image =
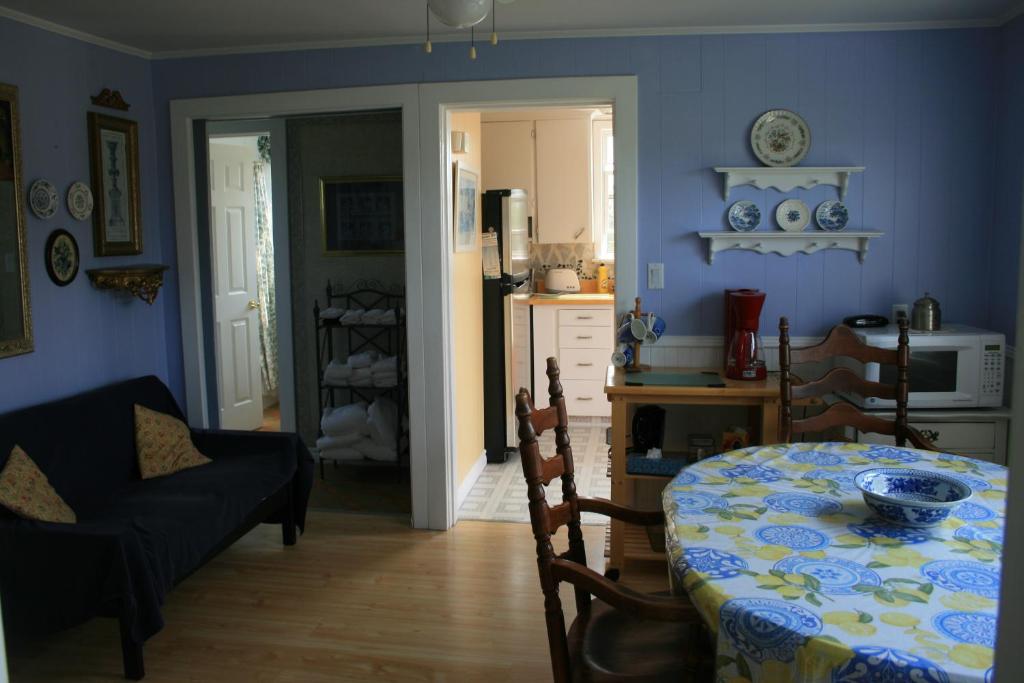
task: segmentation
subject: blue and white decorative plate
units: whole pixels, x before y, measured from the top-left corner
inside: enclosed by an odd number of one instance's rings
[[[947,673],[940,667],[929,660],[902,650],[871,646],[853,647],[854,656],[832,673],[832,683],[860,683],[866,681],[883,681],[887,683],[949,683],[950,679]]]
[[[849,470],[833,471],[822,469],[815,469],[804,474],[802,478],[806,480],[814,480],[814,479],[834,481],[845,489],[849,489],[853,487],[854,479],[857,473]]]
[[[728,212],[728,221],[730,225],[734,230],[742,232],[747,232],[755,230],[761,222],[761,214],[760,210],[754,202],[747,200],[742,200],[734,203],[730,208]]]
[[[53,216],[57,209],[59,202],[59,197],[54,185],[45,179],[38,179],[32,183],[29,189],[29,205],[34,215],[41,219],[47,219]]]
[[[804,230],[809,223],[810,219],[810,211],[806,203],[798,199],[788,199],[779,204],[776,210],[776,220],[780,228],[785,231],[795,232]]]
[[[815,215],[815,219],[818,225],[822,230],[831,231],[840,231],[846,228],[849,221],[848,211],[844,204],[837,200],[826,200],[817,207]]]
[[[933,616],[932,623],[937,631],[958,642],[994,647],[997,621],[994,615],[974,612],[946,611]]]
[[[797,451],[787,455],[788,459],[801,464],[813,464],[821,466],[831,466],[838,465],[844,462],[844,458],[836,453],[830,453],[815,451]]]
[[[803,118],[794,112],[782,109],[768,110],[756,120],[751,129],[751,147],[758,159],[767,166],[788,167],[798,164],[807,154],[811,143],[810,130]]]
[[[748,568],[748,564],[745,560],[734,554],[706,547],[694,547],[684,549],[683,556],[676,566],[684,573],[690,569],[694,570],[713,579],[722,579],[731,578],[741,575],[739,570]]]
[[[881,586],[881,579],[878,574],[857,562],[834,557],[815,559],[798,556],[790,556],[774,564],[774,569],[788,573],[811,575],[819,581],[821,593],[840,595],[863,595],[852,587],[858,585]]]
[[[702,514],[709,509],[723,509],[728,507],[728,501],[724,498],[717,495],[698,492],[679,491],[672,494],[672,499],[677,507],[677,513],[693,514]]]
[[[757,465],[744,464],[721,469],[721,475],[733,479],[743,477],[766,483],[774,482],[784,478],[783,474],[780,471],[773,468]]]
[[[764,498],[765,504],[774,511],[785,513],[793,513],[809,517],[818,517],[822,515],[832,514],[840,512],[844,507],[835,500],[824,496],[806,493],[796,493],[790,492],[772,494]]]
[[[961,504],[953,510],[952,515],[964,521],[986,521],[996,518],[997,514],[989,508],[972,502],[966,502]]]
[[[784,662],[792,661],[798,648],[811,636],[817,635],[822,629],[822,623],[818,616],[807,609],[792,603],[776,599],[748,598],[737,598],[725,602],[720,609],[720,625],[733,645],[745,655],[758,662],[769,660]]]
[[[936,560],[924,564],[920,569],[920,574],[941,587],[951,591],[967,591],[984,597],[996,599],[999,595],[1000,579],[999,572],[994,568],[980,562],[959,560]]]
[[[816,530],[806,527],[794,525],[773,525],[759,528],[754,533],[755,538],[766,544],[783,546],[799,551],[805,551],[822,549],[830,546],[830,540],[826,535]]]
[[[1004,544],[1004,530],[1001,528],[988,528],[966,525],[957,529],[954,533],[954,538],[965,541],[980,540],[1001,544]]]
[[[872,461],[885,460],[906,464],[916,462],[921,460],[922,456],[903,449],[881,445],[871,447],[867,450],[857,452],[856,455]]]
[[[899,526],[890,524],[878,518],[872,518],[864,522],[856,524],[850,524],[846,527],[856,535],[869,539],[880,536],[897,540],[902,544],[918,544],[931,540],[932,536],[929,532],[923,530]]]

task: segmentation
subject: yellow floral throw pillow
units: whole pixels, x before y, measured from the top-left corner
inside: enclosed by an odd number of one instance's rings
[[[192,443],[188,426],[173,416],[154,411],[137,404],[134,407],[136,448],[142,478],[147,479],[167,475],[186,469],[206,464],[212,461],[199,452]]]
[[[53,488],[45,475],[25,452],[19,446],[15,445],[0,475],[0,505],[25,518],[47,522],[76,523],[76,515]]]

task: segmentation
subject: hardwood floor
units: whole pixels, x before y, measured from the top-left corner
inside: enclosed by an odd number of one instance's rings
[[[535,550],[529,524],[462,521],[449,532],[416,531],[401,517],[357,515],[314,511],[310,515],[307,533],[291,549],[281,546],[279,526],[263,526],[252,532],[172,591],[163,610],[167,626],[145,645],[147,682],[220,681],[270,682],[275,681],[427,681],[434,682],[550,680],[541,591],[538,584]],[[117,623],[112,619],[98,619],[62,634],[8,648],[12,682],[122,681]],[[603,568],[604,527],[584,527],[590,565],[599,571]],[[567,618],[571,620],[571,593],[563,589]],[[556,552],[564,550],[565,534],[560,532]]]

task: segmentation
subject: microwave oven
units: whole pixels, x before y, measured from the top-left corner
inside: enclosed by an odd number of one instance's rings
[[[910,362],[908,407],[917,409],[946,408],[1000,407],[1003,399],[1005,335],[963,325],[946,325],[941,330],[928,332],[910,330],[909,335]],[[892,385],[896,383],[896,366],[876,363],[861,363],[844,357],[841,363],[861,374],[865,380]],[[897,349],[899,330],[894,324],[884,327],[853,330],[869,346]],[[844,394],[844,398],[863,408],[878,409],[895,408],[895,400],[861,396],[857,394]]]

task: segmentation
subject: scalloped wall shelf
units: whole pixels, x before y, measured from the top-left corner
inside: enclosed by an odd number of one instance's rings
[[[728,200],[731,188],[743,185],[751,185],[762,190],[771,188],[784,192],[789,192],[796,188],[811,189],[820,185],[837,186],[840,200],[845,200],[850,174],[863,172],[866,167],[797,167],[714,167],[714,171],[723,174],[723,191],[725,200]]]
[[[774,253],[783,256],[788,256],[798,253],[811,254],[824,249],[842,249],[857,252],[859,261],[863,263],[871,239],[881,237],[883,232],[828,232],[824,231],[802,232],[745,232],[730,231],[726,232],[698,232],[699,236],[707,241],[707,263],[712,264],[716,253],[727,250],[737,249],[754,251],[761,254]]]
[[[163,274],[170,267],[160,264],[141,264],[127,266],[91,269],[86,271],[89,278],[95,288],[125,292],[142,300],[151,305],[155,302],[160,288],[163,284]]]

